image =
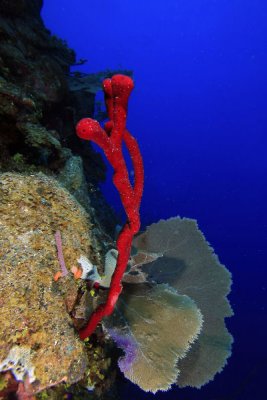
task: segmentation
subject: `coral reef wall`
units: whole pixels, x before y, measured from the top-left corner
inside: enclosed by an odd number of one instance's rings
[[[88,143],[84,143],[75,134],[75,126],[80,117],[93,116],[95,105],[95,94],[100,88],[100,81],[108,75],[110,71],[90,75],[71,73],[70,69],[75,63],[75,54],[64,41],[51,34],[45,27],[40,15],[43,2],[39,0],[0,0],[0,193],[0,212],[2,220],[0,242],[6,243],[1,247],[2,273],[6,276],[2,281],[2,292],[10,293],[10,287],[14,288],[13,283],[21,288],[13,293],[22,293],[23,301],[14,295],[4,297],[13,304],[2,305],[2,311],[7,310],[2,338],[5,344],[0,361],[0,398],[18,390],[18,382],[13,383],[14,376],[7,371],[19,372],[21,360],[32,373],[32,346],[36,355],[36,360],[51,363],[45,366],[44,374],[37,376],[38,385],[34,389],[34,393],[62,381],[72,384],[83,376],[85,380],[82,385],[73,389],[75,393],[81,390],[86,398],[95,399],[95,393],[89,393],[86,388],[93,388],[100,395],[107,390],[115,376],[115,372],[107,373],[107,380],[102,372],[109,368],[110,359],[107,355],[106,344],[82,344],[78,339],[76,331],[80,327],[72,324],[73,309],[68,307],[71,302],[75,303],[83,292],[87,295],[86,284],[79,286],[69,272],[66,279],[70,282],[71,296],[63,297],[67,286],[63,280],[54,282],[55,269],[59,268],[54,235],[56,230],[61,230],[68,271],[75,263],[72,257],[82,231],[89,238],[80,240],[86,245],[83,251],[101,271],[103,256],[113,242],[112,233],[118,220],[102,196],[98,186],[99,181],[105,180],[105,165],[100,155],[93,150]],[[44,338],[46,359],[37,352],[43,347],[37,341],[31,346],[30,337],[13,336],[12,323],[16,332],[21,319],[28,318],[34,325],[35,315],[38,322],[32,332]],[[51,341],[44,336],[50,331],[40,313],[39,304],[49,320],[53,319],[50,307],[54,307],[56,324],[52,323]],[[40,241],[33,250],[27,239],[28,233],[38,229]],[[46,248],[44,241],[45,234],[41,229],[43,218],[49,231],[48,240],[50,248]],[[64,395],[45,393],[43,398],[63,398],[67,389],[61,386]],[[41,186],[45,181],[49,200],[40,197],[43,192]],[[56,212],[51,202],[51,191],[55,194],[54,198],[60,207]],[[70,236],[71,245],[65,242],[67,226],[73,230]],[[29,208],[38,213],[35,224],[28,214]],[[57,334],[62,339],[62,331],[67,349],[57,343]],[[36,310],[34,317],[27,315],[28,309]],[[30,251],[35,252],[36,265],[32,261]],[[37,261],[45,253],[47,256],[40,265]],[[72,220],[72,205],[77,212]],[[25,281],[16,275],[25,273]],[[70,202],[65,203],[60,193],[64,195]],[[17,226],[23,235],[13,231]],[[24,272],[20,267],[26,259]],[[4,273],[10,267],[13,274]],[[40,202],[35,204],[36,192]],[[22,248],[16,245],[21,238]],[[29,297],[25,295],[29,284]],[[61,353],[63,358],[56,356],[57,352]],[[60,363],[55,366],[54,358]],[[20,349],[21,340],[25,341]],[[61,283],[64,290],[60,292]],[[78,394],[76,398],[84,398]],[[36,365],[36,370],[41,371]]]
[[[66,117],[66,97],[68,93],[67,82],[65,76],[69,71],[69,66],[75,62],[74,52],[67,47],[64,43],[55,37],[45,28],[39,14],[42,5],[42,1],[30,0],[22,0],[13,2],[1,1],[0,14],[0,33],[1,37],[0,48],[0,81],[1,145],[1,165],[5,164],[8,158],[18,152],[23,155],[25,161],[34,164],[44,164],[52,169],[54,160],[64,161],[68,155],[60,140],[60,131],[55,129],[57,120],[62,119],[64,124]],[[54,122],[49,121],[51,116],[58,115]],[[50,123],[52,129],[48,128]]]
[[[97,187],[97,183],[105,179],[105,165],[99,154],[93,151],[88,144],[84,145],[75,134],[75,124],[80,117],[92,115],[94,111],[95,93],[101,74],[88,75],[76,84],[78,78],[76,74],[70,74],[70,68],[75,62],[75,54],[64,41],[51,34],[45,27],[40,15],[43,2],[39,0],[23,0],[9,1],[1,0],[0,5],[0,172],[37,172],[41,171],[47,174],[56,174],[67,188],[88,211],[88,193],[90,193],[90,203],[97,209],[102,210],[98,214],[99,219],[109,230],[112,224],[109,216],[113,215],[103,199]]]

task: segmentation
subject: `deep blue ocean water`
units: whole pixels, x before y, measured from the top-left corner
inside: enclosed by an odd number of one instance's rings
[[[156,400],[262,400],[266,397],[267,355],[267,180],[267,2],[263,0],[92,0],[61,1],[44,0],[43,16],[46,26],[55,34],[64,39],[77,52],[77,59],[86,58],[89,62],[78,70],[88,72],[122,68],[134,70],[135,89],[130,98],[128,128],[140,144],[145,166],[145,190],[141,210],[142,222],[144,226],[163,218],[179,215],[197,219],[200,227],[222,262],[232,273],[234,282],[230,299],[236,315],[226,322],[235,339],[232,356],[223,372],[217,375],[214,381],[199,390],[175,388],[168,392],[155,395],[144,393],[126,380],[121,383],[121,398]],[[109,198],[117,207],[118,198]]]

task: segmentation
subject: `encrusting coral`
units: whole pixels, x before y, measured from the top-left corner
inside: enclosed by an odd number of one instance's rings
[[[0,372],[9,370],[19,377],[29,378],[33,393],[62,382],[69,384],[79,381],[83,376],[87,367],[87,357],[83,343],[79,340],[68,312],[74,307],[79,288],[71,273],[58,282],[54,282],[54,274],[60,269],[54,235],[57,231],[61,231],[64,256],[68,271],[75,264],[81,255],[91,255],[90,221],[88,215],[72,196],[53,179],[42,174],[32,175],[5,173],[0,176],[0,254],[1,266],[0,270],[1,312],[0,355]],[[17,368],[19,364],[20,373]]]

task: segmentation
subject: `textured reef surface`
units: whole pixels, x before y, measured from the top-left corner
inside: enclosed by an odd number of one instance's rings
[[[28,175],[15,173],[5,173],[0,175],[0,211],[1,215],[0,230],[0,257],[1,261],[0,278],[1,304],[0,359],[0,371],[7,372],[2,379],[8,379],[11,372],[17,381],[25,381],[25,392],[30,396],[63,382],[69,386],[78,381],[83,381],[83,385],[93,387],[104,379],[105,373],[108,369],[110,361],[103,347],[82,342],[76,332],[92,306],[92,298],[86,290],[83,280],[76,280],[71,272],[72,266],[78,265],[78,260],[82,257],[88,257],[96,263],[100,263],[101,244],[92,235],[92,224],[89,215],[73,196],[54,179],[41,173]],[[68,274],[56,281],[55,277],[60,267],[55,232],[61,232],[63,253]]]
[[[83,282],[75,280],[72,273],[55,283],[54,275],[60,268],[55,240],[55,231],[61,231],[63,252],[67,269],[77,265],[77,260],[83,253],[101,269],[105,255],[112,241],[107,232],[114,230],[117,218],[102,196],[97,183],[105,179],[105,166],[101,158],[89,145],[85,147],[75,134],[75,124],[79,118],[94,112],[95,94],[100,87],[102,78],[108,75],[109,71],[90,75],[70,74],[70,66],[75,64],[75,54],[64,41],[52,35],[45,27],[40,16],[43,1],[35,0],[0,1],[0,138],[1,212],[0,238],[1,244],[1,318],[3,322],[1,330],[1,349],[0,364],[2,373],[0,379],[0,397],[4,398],[23,391],[23,387],[18,387],[18,381],[25,380],[24,385],[29,395],[57,384],[57,391],[50,390],[47,398],[63,398],[64,393],[73,391],[79,398],[100,398],[104,391],[106,397],[111,398],[107,391],[114,378],[114,369],[106,375],[110,362],[105,341],[82,343],[78,338],[77,331],[85,316],[84,297],[88,297],[88,305],[92,299]],[[83,384],[75,386],[74,391],[70,387],[73,382],[81,381],[83,377]],[[46,398],[46,392],[42,392],[42,398]],[[94,394],[87,389],[94,389]]]
[[[110,229],[111,223],[115,218],[114,214],[104,201],[96,183],[105,179],[105,165],[99,154],[94,151],[90,146],[86,146],[75,136],[75,125],[80,118],[94,113],[95,103],[95,93],[100,87],[102,78],[108,75],[109,71],[91,75],[71,74],[70,69],[71,65],[75,65],[75,54],[64,41],[54,36],[46,29],[40,16],[42,1],[36,0],[18,0],[14,2],[2,1],[0,7],[0,171],[14,171],[31,173],[41,171],[47,174],[57,175],[70,185],[68,189],[75,193],[85,208],[88,208],[88,192],[90,192],[90,201],[95,206],[96,214],[101,208],[98,219]],[[86,190],[81,191],[80,182],[83,178],[84,171],[86,175]]]
[[[29,176],[5,174],[0,177],[0,200],[1,222],[0,226],[1,260],[0,281],[2,322],[0,336],[0,369],[5,370],[9,367],[19,381],[28,374],[30,383],[35,382],[33,390],[38,391],[63,381],[73,383],[83,378],[87,364],[86,355],[83,344],[75,334],[69,314],[74,306],[77,298],[79,288],[74,279],[69,275],[64,278],[64,285],[54,281],[53,276],[59,268],[56,252],[54,236],[55,229],[62,231],[67,269],[76,264],[81,254],[89,254],[91,243],[89,234],[90,226],[88,216],[75,200],[53,180],[42,175],[36,176]]]

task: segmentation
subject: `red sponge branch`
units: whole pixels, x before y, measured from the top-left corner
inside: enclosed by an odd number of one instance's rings
[[[76,130],[78,136],[83,139],[92,141],[102,148],[108,161],[114,169],[113,182],[118,191],[127,216],[127,220],[118,237],[117,242],[118,257],[116,267],[113,274],[106,303],[102,304],[92,313],[86,326],[79,332],[81,339],[85,339],[93,333],[98,323],[106,316],[110,315],[113,311],[118,298],[122,289],[121,281],[127,265],[130,255],[132,241],[134,236],[140,230],[140,219],[139,210],[144,184],[144,171],[142,158],[137,141],[126,129],[127,107],[130,94],[134,86],[132,79],[127,76],[121,75],[115,75],[110,79],[104,80],[103,87],[109,120],[103,130],[98,122],[89,118],[82,119],[77,125]],[[123,156],[122,147],[123,142],[124,142],[132,160],[134,171],[134,185],[131,184],[126,164]]]

